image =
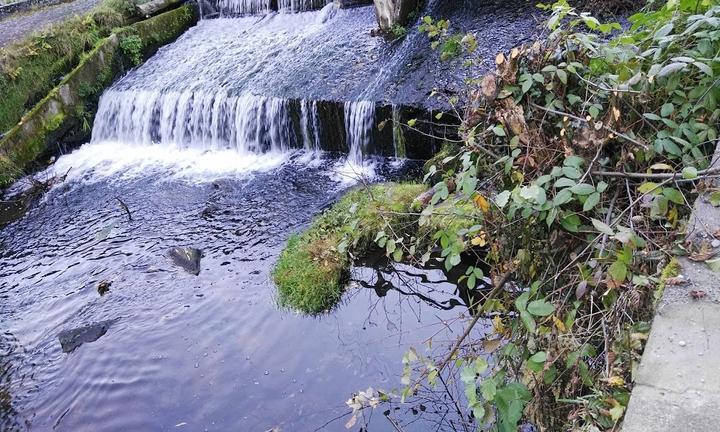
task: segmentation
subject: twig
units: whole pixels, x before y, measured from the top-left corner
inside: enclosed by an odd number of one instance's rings
[[[557,110],[541,106],[535,103],[530,103],[533,107],[558,115],[566,116],[573,119],[589,124],[588,120],[572,114]],[[632,138],[627,135],[608,127],[603,124],[602,128],[622,138],[647,150],[648,146]]]
[[[477,313],[466,329],[462,336],[458,339],[450,352],[438,369],[438,376],[444,368],[452,359],[459,349],[463,342],[469,335],[473,328],[481,318],[482,314]],[[496,296],[509,279],[509,277],[512,272],[508,271],[500,276],[494,287],[486,297],[483,303],[483,308],[488,301]]]
[[[126,213],[129,221],[133,221],[131,214],[131,213],[128,207],[120,198],[116,196],[115,198],[119,203],[121,207]]]
[[[686,179],[682,178],[682,173],[645,173],[623,172],[601,171],[593,171],[592,175],[607,177],[613,177],[631,179],[654,180],[664,180],[687,181],[696,181],[701,179],[705,176],[708,176],[720,173],[720,166],[698,171],[696,177],[691,179]]]

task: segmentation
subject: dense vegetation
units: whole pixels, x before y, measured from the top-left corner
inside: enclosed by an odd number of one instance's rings
[[[432,186],[426,207],[405,212],[404,226],[414,222],[418,228],[408,233],[386,218],[373,239],[391,259],[423,265],[434,259],[451,271],[470,256],[475,262],[459,281],[473,291],[484,277],[495,287],[477,292],[471,309],[479,310],[466,332],[441,359],[424,356],[420,349],[410,351],[405,359],[404,389],[357,393],[347,404],[353,409],[352,425],[381,402],[413,402],[419,394],[435,393],[473,412],[446,421],[461,431],[489,426],[501,431],[514,431],[525,420],[544,430],[615,430],[623,417],[656,300],[678,270],[673,256],[687,253],[697,261],[708,260],[707,245],[684,244],[682,233],[695,198],[719,172],[708,163],[716,145],[720,107],[720,7],[707,0],[675,0],[651,5],[630,17],[628,30],[577,11],[563,0],[545,8],[551,13],[547,40],[497,55],[497,71],[469,82],[469,103],[463,107],[455,96],[449,99],[461,121],[462,144],[450,147],[428,167],[426,179]],[[476,42],[473,35],[452,35],[449,22],[425,17],[421,26],[445,60],[464,55],[472,63]],[[492,321],[494,334],[483,341],[473,340],[471,328],[483,317]],[[335,228],[324,250],[343,250],[351,245]],[[364,217],[348,210],[346,226],[362,225]],[[448,382],[462,386],[465,396],[459,397],[448,388]],[[710,200],[720,202],[715,191]],[[384,213],[398,218],[398,211]]]

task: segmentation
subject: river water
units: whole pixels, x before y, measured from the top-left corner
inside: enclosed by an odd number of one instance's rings
[[[415,290],[438,301],[438,305],[391,290],[379,298],[375,290],[353,285],[342,304],[328,316],[308,317],[277,309],[270,271],[289,233],[302,227],[347,186],[337,178],[335,159],[308,162],[301,157],[290,157],[272,166],[217,176],[198,170],[189,177],[185,160],[155,164],[156,168],[117,174],[86,169],[52,190],[24,218],[0,231],[2,350],[0,392],[2,430],[118,431],[201,430],[312,430],[346,411],[344,402],[352,393],[371,385],[386,389],[399,388],[400,359],[407,347],[416,346],[445,327],[442,322],[458,315],[444,308],[461,303],[441,272],[430,273],[430,282],[408,273],[404,279],[417,282]],[[62,331],[112,320],[106,335],[64,354],[57,336]],[[201,273],[196,277],[173,265],[166,252],[177,245],[202,248]],[[82,167],[82,151],[58,161],[63,171],[68,164]],[[373,285],[374,272],[358,269],[360,280]],[[101,281],[111,282],[110,291],[101,297],[96,288]],[[344,419],[328,425],[325,430],[343,430]],[[375,419],[380,431],[390,425],[379,414]],[[389,176],[398,175],[392,167],[377,172]],[[120,204],[126,204],[132,219]]]

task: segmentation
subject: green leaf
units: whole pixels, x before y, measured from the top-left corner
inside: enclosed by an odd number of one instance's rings
[[[717,273],[720,273],[720,258],[714,258],[716,259],[706,260],[705,263],[711,270]]]
[[[494,127],[493,126],[492,130],[494,134],[498,136],[505,137],[506,135],[506,133],[504,127],[500,125],[498,125]]]
[[[544,300],[536,300],[531,302],[527,304],[527,309],[530,314],[537,316],[547,316],[553,313],[555,309],[554,305]]]
[[[708,199],[712,206],[716,207],[720,206],[720,191],[714,191],[708,195]]]
[[[657,190],[659,185],[657,183],[651,182],[644,182],[638,187],[638,191],[643,194],[645,194],[656,191]]]
[[[504,190],[496,196],[494,201],[496,205],[500,208],[503,208],[508,202],[510,198],[511,194],[511,192],[507,190]]]
[[[662,67],[658,73],[657,72],[657,77],[663,77],[682,70],[688,65],[682,62],[673,62]]]
[[[573,167],[565,166],[562,169],[562,174],[566,177],[570,178],[571,179],[577,179],[581,177],[582,173],[577,169]]]
[[[692,167],[685,167],[682,171],[682,177],[685,179],[693,179],[697,178],[698,174],[698,170],[696,168]]]
[[[678,189],[672,188],[663,188],[662,192],[665,197],[672,202],[676,204],[680,204],[681,205],[685,203],[684,197],[682,193]]]
[[[592,221],[592,223],[595,228],[595,229],[604,234],[610,235],[614,235],[614,230],[608,225],[606,223],[594,218],[590,220]]]
[[[576,185],[577,183],[573,180],[565,177],[561,177],[555,182],[554,187],[558,189],[560,189],[566,187],[572,187]]]
[[[583,205],[583,211],[586,212],[591,210],[599,203],[600,199],[600,194],[596,192],[591,194],[590,194]]]
[[[663,117],[667,117],[674,112],[674,105],[671,103],[666,103],[662,105],[661,110],[661,114]]]
[[[590,115],[593,119],[597,119],[597,118],[599,115],[599,110],[596,106],[593,106],[589,107],[588,111]]]
[[[615,261],[608,269],[608,274],[616,283],[620,283],[624,282],[627,276],[627,268],[626,264],[620,261]]]
[[[483,397],[486,401],[491,402],[494,400],[497,390],[497,386],[495,380],[491,379],[488,379],[483,381],[480,387],[480,391]]]
[[[566,216],[561,219],[561,224],[563,228],[570,232],[579,232],[579,227],[581,223],[579,216],[576,214],[572,214],[567,216]]]
[[[556,72],[557,75],[560,80],[563,84],[567,85],[567,74],[564,70],[560,69],[559,68]]]
[[[463,383],[467,384],[474,383],[477,377],[476,373],[473,368],[469,365],[462,368],[460,375],[460,378]]]
[[[580,183],[570,188],[571,192],[578,195],[589,195],[595,192],[595,187],[589,184],[585,183]]]
[[[408,119],[407,125],[410,127],[414,127],[417,121],[417,119],[410,119],[409,121]]]

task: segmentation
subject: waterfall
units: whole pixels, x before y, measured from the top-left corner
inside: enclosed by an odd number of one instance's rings
[[[301,114],[299,128],[304,132],[303,143],[297,143],[292,114],[295,109],[293,101],[286,99],[253,95],[231,96],[226,93],[162,92],[146,90],[134,90],[124,91],[108,90],[101,99],[92,134],[93,142],[120,141],[143,145],[161,144],[205,150],[233,149],[242,153],[261,153],[273,151],[286,151],[301,145],[310,150],[319,148],[319,129],[316,102],[299,101]]]
[[[266,14],[276,10],[283,12],[302,12],[319,9],[333,2],[330,0],[236,0],[216,0],[216,4],[221,16],[256,15]]]
[[[346,137],[348,149],[348,161],[359,165],[362,164],[363,158],[367,151],[371,140],[374,125],[375,109],[375,103],[370,101],[354,101],[350,102],[346,102],[344,106]]]
[[[318,110],[317,105],[317,101],[311,101],[301,100],[301,114],[300,118],[301,132],[303,139],[303,146],[306,151],[316,151],[321,149],[320,138],[320,130]]]

